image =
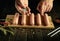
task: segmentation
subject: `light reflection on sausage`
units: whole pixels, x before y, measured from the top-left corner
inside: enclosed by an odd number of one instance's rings
[[[14,15],[13,24],[16,25],[18,24],[19,17],[19,13],[17,13]]]
[[[34,17],[34,13],[33,13],[31,14],[30,15],[30,25],[34,25],[35,24]]]
[[[41,15],[38,13],[36,17],[36,21],[37,25],[41,25]]]
[[[22,16],[21,23],[22,25],[26,25],[26,15],[23,14]]]
[[[48,14],[45,14],[44,18],[44,22],[46,26],[50,25],[49,20]]]

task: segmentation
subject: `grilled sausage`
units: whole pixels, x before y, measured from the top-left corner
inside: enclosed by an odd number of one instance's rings
[[[38,13],[36,17],[36,23],[37,25],[41,25],[41,15]]]
[[[19,17],[19,13],[17,13],[14,15],[13,24],[16,25],[18,24]]]
[[[26,15],[23,14],[22,16],[21,23],[22,25],[26,25]]]
[[[35,24],[34,21],[34,14],[32,14],[34,13],[30,14],[30,25],[34,25]]]

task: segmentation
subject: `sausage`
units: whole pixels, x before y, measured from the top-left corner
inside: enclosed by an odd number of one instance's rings
[[[33,13],[31,14],[30,15],[30,25],[34,25],[35,24],[34,21],[34,13]]]
[[[16,25],[18,24],[19,17],[19,13],[17,13],[14,15],[13,24]]]
[[[49,21],[48,14],[45,14],[44,18],[44,22],[46,26],[50,25]]]
[[[22,25],[26,25],[26,15],[24,13],[22,16],[21,23]]]
[[[36,23],[37,25],[41,25],[41,15],[38,13],[36,17]]]

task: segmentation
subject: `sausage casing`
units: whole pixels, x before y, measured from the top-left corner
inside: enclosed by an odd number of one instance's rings
[[[45,14],[44,18],[44,22],[46,26],[50,25],[49,20],[48,14]]]
[[[38,13],[36,17],[36,23],[37,25],[41,25],[41,15]]]
[[[17,13],[14,15],[13,24],[16,25],[18,24],[19,17],[19,13]]]
[[[21,23],[22,25],[26,25],[26,15],[23,14],[22,16]]]
[[[30,14],[30,25],[34,25],[35,24],[34,19],[34,14],[32,14],[34,13]]]

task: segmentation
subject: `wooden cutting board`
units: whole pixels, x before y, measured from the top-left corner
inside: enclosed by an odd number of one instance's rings
[[[53,29],[54,28],[54,24],[53,24],[51,16],[47,16],[49,17],[50,25],[46,26],[40,25],[42,26],[33,25],[35,26],[27,25],[18,25],[8,24],[8,27],[12,27],[23,28],[40,28],[49,29]],[[14,15],[7,15],[5,23],[6,22],[8,22],[13,20]]]

